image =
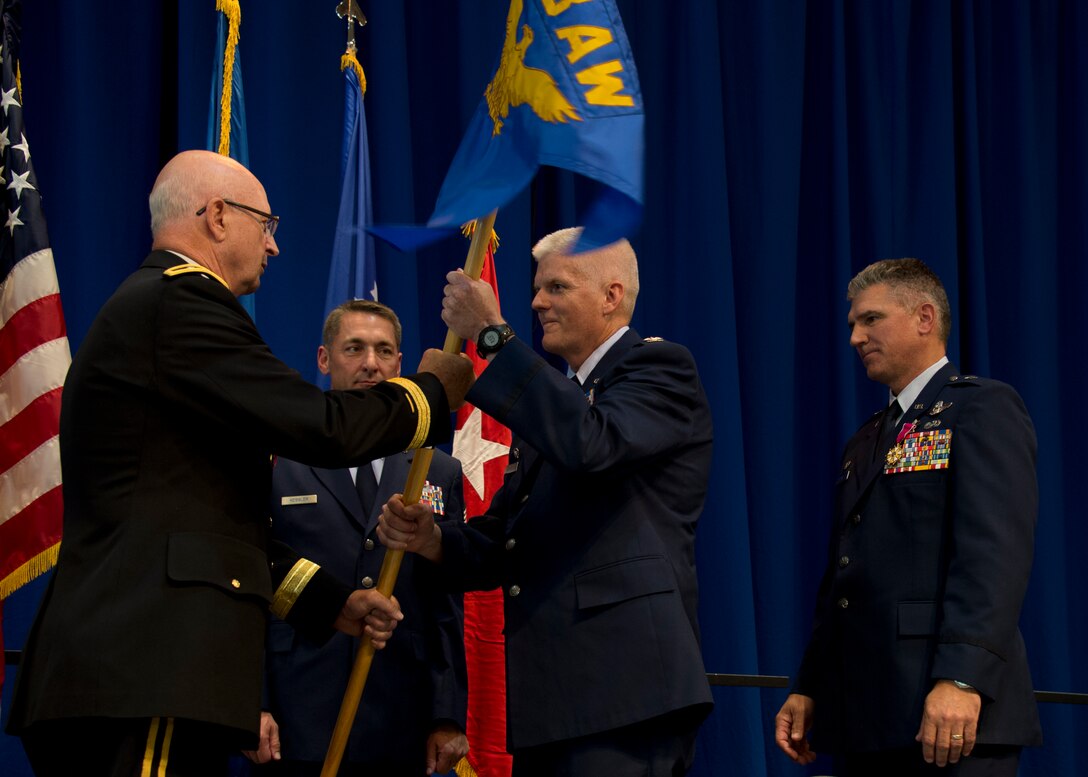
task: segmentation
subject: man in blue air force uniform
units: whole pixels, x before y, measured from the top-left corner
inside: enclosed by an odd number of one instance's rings
[[[533,306],[543,327],[543,348],[566,359],[577,383],[553,368],[505,325],[489,286],[456,272],[449,275],[442,318],[459,336],[476,339],[477,350],[489,360],[471,401],[514,431],[509,469],[488,513],[465,524],[434,524],[428,509],[389,500],[378,533],[384,542],[423,554],[449,582],[466,590],[501,587],[504,593],[509,746],[515,777],[683,774],[691,764],[696,731],[712,703],[699,646],[694,536],[706,494],[712,447],[711,415],[692,356],[684,347],[655,338],[645,341],[628,327],[638,290],[637,260],[627,240],[593,251],[572,255],[580,231],[573,229],[547,236],[533,250],[537,265]]]
[[[776,742],[795,761],[809,764],[816,756],[806,736],[811,726],[813,746],[841,756],[843,777],[910,777],[935,773],[958,777],[1015,777],[1021,747],[1042,741],[1019,618],[1032,563],[1037,504],[1035,431],[1024,404],[1016,391],[1004,383],[959,373],[944,354],[951,318],[947,296],[937,277],[919,260],[877,261],[849,283],[851,341],[870,378],[889,387],[892,403],[864,424],[846,446],[838,480],[829,562],[818,594],[813,632],[792,692],[776,718]]]
[[[465,730],[467,688],[460,595],[450,595],[436,584],[429,565],[409,554],[404,557],[393,593],[406,617],[382,653],[375,657],[339,773],[413,777],[449,771],[469,750]],[[404,487],[413,456],[410,450],[352,468],[326,469],[279,458],[273,471],[272,536],[313,558],[345,585],[364,590],[375,588],[385,552],[373,533],[384,501]],[[282,761],[257,772],[294,777],[319,776],[359,642],[340,633],[323,643],[312,641],[277,619],[271,623],[266,667],[271,719],[265,719],[263,762],[282,744]],[[330,376],[332,390],[369,389],[400,375],[402,327],[395,313],[388,306],[368,300],[352,300],[337,307],[327,317],[317,358],[320,371]],[[435,450],[422,496],[440,518],[463,521],[462,470],[458,461]]]

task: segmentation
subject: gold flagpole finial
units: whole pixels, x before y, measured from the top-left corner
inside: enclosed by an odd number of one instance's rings
[[[356,55],[355,28],[356,22],[361,26],[366,24],[367,20],[361,11],[356,0],[341,0],[336,9],[338,17],[347,21],[347,47],[341,58],[341,71],[350,67],[355,71],[361,92],[365,96],[367,86],[365,74]]]
[[[342,19],[346,19],[347,23],[347,51],[352,52],[356,51],[355,34],[355,24],[357,23],[361,26],[368,24],[365,16],[362,12],[356,0],[341,0],[336,9],[337,16]]]

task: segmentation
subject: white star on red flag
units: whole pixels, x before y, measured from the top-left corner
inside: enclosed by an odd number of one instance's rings
[[[489,461],[506,456],[509,450],[509,431],[506,432],[507,443],[488,439],[483,436],[483,422],[484,414],[477,407],[472,407],[471,411],[461,427],[455,433],[453,443],[453,456],[461,462],[466,481],[470,483],[478,498],[482,501],[490,498],[492,490],[485,490],[485,464]]]

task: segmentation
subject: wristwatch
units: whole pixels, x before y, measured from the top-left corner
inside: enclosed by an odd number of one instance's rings
[[[478,354],[485,357],[498,352],[515,334],[512,328],[506,323],[485,327],[479,334],[476,343],[476,349]]]
[[[967,683],[963,682],[959,680],[952,680],[953,684],[958,688],[962,690],[975,691],[976,689],[972,686]]]

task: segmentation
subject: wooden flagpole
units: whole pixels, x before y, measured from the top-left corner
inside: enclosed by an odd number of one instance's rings
[[[357,711],[376,649],[365,635],[356,656],[321,773],[321,777],[336,777]],[[497,211],[492,212],[476,222],[463,272],[473,280],[479,280],[486,255],[486,249],[494,227]],[[433,448],[421,448],[415,453],[405,485],[403,500],[406,505],[418,503],[433,455]],[[379,575],[377,590],[386,597],[391,597],[405,551],[387,549]],[[444,353],[460,353],[463,343],[462,339],[449,329],[443,346]]]

